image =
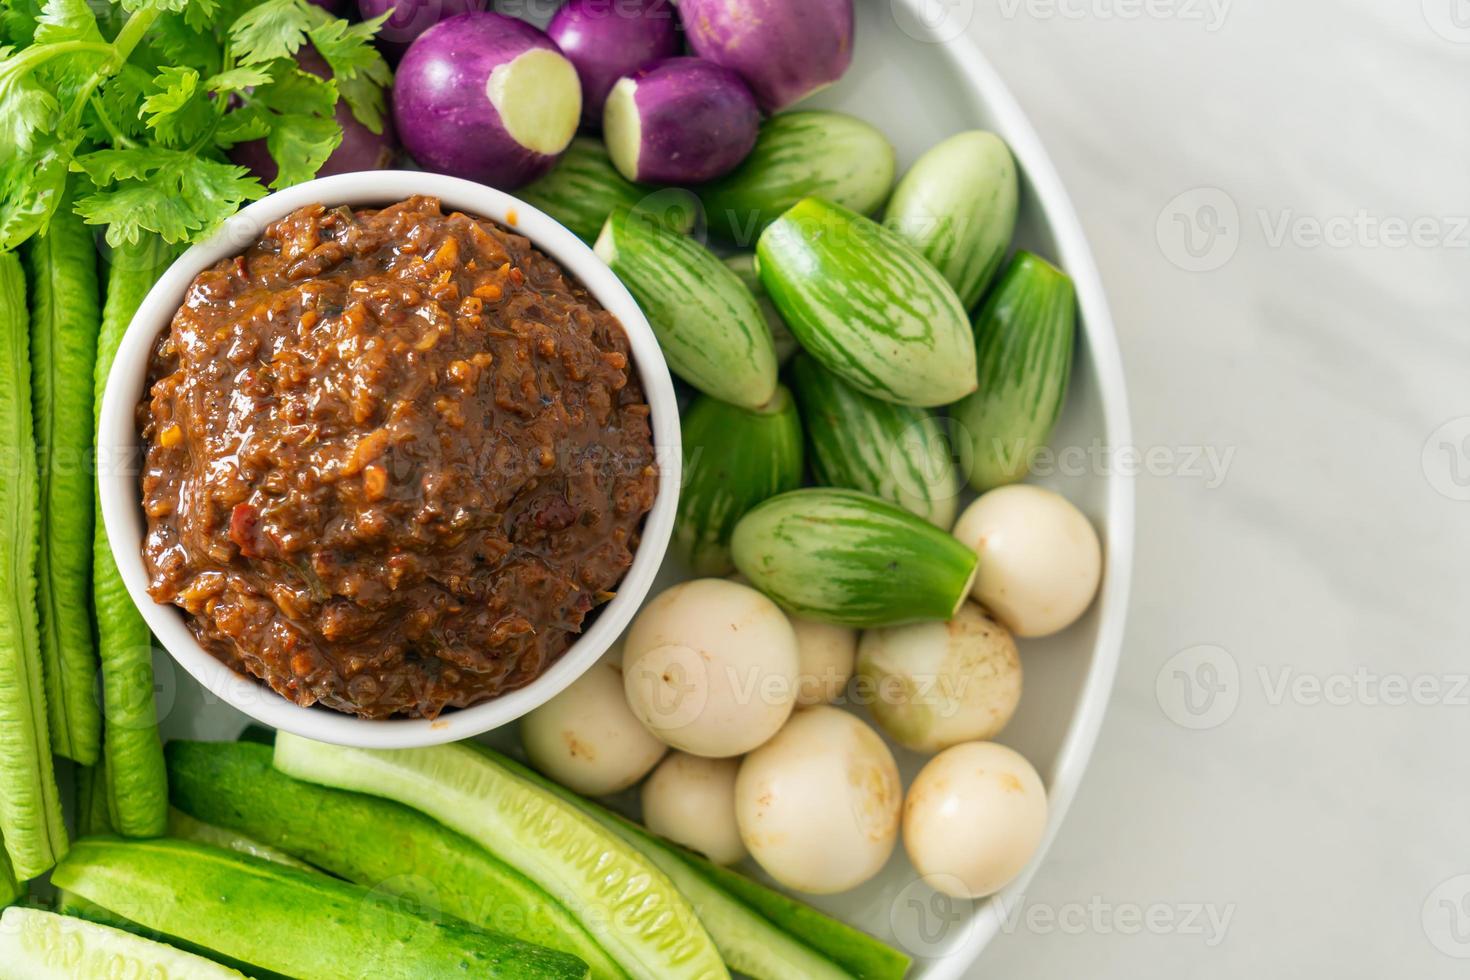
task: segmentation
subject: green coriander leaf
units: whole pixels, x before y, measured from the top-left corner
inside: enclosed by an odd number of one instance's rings
[[[339,92],[335,83],[299,69],[291,61],[282,61],[272,66],[273,79],[269,84],[255,88],[251,100],[281,115],[302,115],[329,118],[333,116]]]
[[[139,108],[149,91],[153,77],[138,65],[125,64],[117,74],[106,80],[89,101],[88,109],[84,116],[85,132],[90,139],[99,144],[111,144],[117,135],[131,140],[143,136],[147,130]]]
[[[41,11],[38,0],[0,0],[0,44],[8,44],[20,47],[28,46],[33,43],[34,35]]]
[[[271,189],[279,189],[313,178],[329,156],[339,146],[343,136],[342,128],[332,119],[307,116],[278,116],[275,125],[267,136],[267,147],[278,168],[278,175],[270,184]]]
[[[186,16],[166,14],[156,20],[148,40],[152,61],[159,67],[176,65],[196,68],[205,77],[221,71],[223,56],[220,42],[208,28],[199,28],[189,25]]]
[[[182,12],[188,5],[191,0],[119,0],[120,6],[129,13],[133,13],[144,10],[163,13]]]
[[[0,50],[0,167],[6,167],[17,155],[31,152],[38,134],[53,129],[59,106],[55,97],[37,84],[32,74],[26,70],[16,56],[7,51]]]
[[[375,18],[353,25],[340,18],[327,17],[306,32],[313,45],[330,67],[334,76],[339,82],[354,78],[360,74],[380,84],[386,84],[391,76],[386,62],[373,43],[376,33],[389,14],[385,13]]]
[[[86,0],[45,0],[35,26],[34,43],[38,45],[74,41],[93,43],[104,43],[104,39],[99,29],[96,17]]]
[[[220,5],[217,0],[189,0],[183,14],[188,25],[200,30],[208,29],[216,22],[220,11]]]
[[[271,114],[257,106],[246,106],[226,113],[215,133],[215,141],[220,147],[227,148],[246,141],[261,139],[267,136],[271,128]]]
[[[206,87],[210,92],[225,93],[243,91],[272,82],[272,74],[261,66],[242,66],[212,76],[206,83]]]
[[[0,187],[5,188],[0,200],[0,252],[10,251],[43,229],[50,221],[63,195],[70,157],[70,148],[51,140],[31,154],[15,158],[0,174]]]
[[[235,57],[239,64],[255,64],[293,56],[306,40],[306,32],[315,22],[314,8],[304,0],[267,0],[247,11],[232,24],[229,31]]]
[[[173,149],[151,146],[125,150],[101,150],[79,157],[76,162],[100,189],[78,201],[76,209],[88,223],[108,225],[107,242],[115,247],[125,242],[135,242],[143,231],[157,233],[171,244],[186,241],[217,225],[236,211],[242,203],[262,197],[266,190],[243,168]]]
[[[350,79],[337,79],[337,85],[340,93],[356,120],[375,134],[381,134],[383,130],[386,101],[384,88],[364,75],[360,74]]]
[[[148,125],[165,145],[179,147],[190,145],[208,133],[216,119],[216,105],[199,83],[199,73],[192,68],[178,67],[165,67],[153,80],[151,93],[144,99],[141,108]]]

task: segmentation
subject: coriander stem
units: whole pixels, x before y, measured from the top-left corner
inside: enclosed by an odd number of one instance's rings
[[[82,112],[99,85],[106,79],[121,69],[161,13],[156,9],[142,9],[131,14],[111,43],[107,45],[92,45],[108,52],[111,56],[94,70],[88,80],[79,91],[77,98],[62,121],[62,128],[74,127],[79,123]],[[48,46],[52,48],[64,47],[64,44]]]

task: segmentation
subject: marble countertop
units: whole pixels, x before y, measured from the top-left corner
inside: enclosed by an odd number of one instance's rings
[[[1216,476],[1139,476],[1135,593],[1117,688],[1089,773],[1049,859],[972,974],[1016,978],[1465,977],[1470,965],[1470,344],[1470,1],[1454,0],[934,0],[934,13],[966,26],[996,64],[1042,135],[1079,209],[1109,291],[1127,370],[1138,446],[1199,447],[1222,461]]]

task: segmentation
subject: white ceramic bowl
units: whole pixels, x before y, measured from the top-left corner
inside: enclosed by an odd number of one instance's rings
[[[175,661],[215,696],[265,725],[321,741],[368,748],[404,748],[460,740],[505,725],[553,697],[595,662],[622,632],[645,597],[660,566],[671,535],[680,483],[680,436],[677,404],[667,365],[648,322],[624,286],[581,240],[547,215],[507,194],[466,180],[422,172],[379,171],[319,178],[272,194],[239,212],[209,239],[184,253],[149,292],[126,332],[108,378],[102,405],[99,435],[99,499],[113,553],[128,590],[154,635]],[[201,271],[246,249],[270,222],[311,203],[365,207],[388,205],[416,194],[437,196],[447,210],[458,210],[511,225],[578,279],[624,326],[650,407],[653,433],[660,469],[659,490],[632,564],[617,593],[587,630],[550,669],[529,685],[474,707],[447,712],[438,719],[365,720],[320,707],[303,708],[285,699],[258,680],[235,673],[202,648],[187,627],[182,610],[151,600],[141,550],[146,528],[141,505],[138,467],[140,442],[134,409],[143,396],[150,349],[180,306],[187,287]]]

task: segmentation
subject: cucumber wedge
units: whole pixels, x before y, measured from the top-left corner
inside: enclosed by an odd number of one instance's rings
[[[716,947],[675,885],[642,855],[563,800],[521,780],[467,745],[452,744],[422,749],[375,751],[325,745],[282,732],[278,735],[274,760],[276,768],[295,778],[398,800],[423,812],[473,840],[515,867],[568,908],[630,976],[650,980],[729,977]]]
[[[201,821],[178,809],[170,808],[168,816],[168,836],[175,839],[196,842],[306,871],[314,870],[311,866],[282,851],[230,830]]]
[[[801,940],[860,980],[903,980],[913,961],[901,951],[807,905],[733,870],[714,864],[697,855],[684,854],[685,859],[716,886],[747,905],[785,931]]]
[[[803,354],[796,359],[791,370],[809,446],[813,472],[819,484],[863,491],[894,503],[946,530],[954,524],[960,483],[941,421],[926,410],[888,403],[865,395]]]
[[[695,574],[702,577],[726,575],[734,569],[728,545],[736,522],[752,507],[769,497],[801,487],[803,472],[802,429],[794,401],[786,388],[780,385],[769,404],[753,412],[703,395],[686,412],[683,423],[683,447],[685,486],[681,492],[674,541]]]
[[[346,792],[292,779],[272,767],[272,749],[259,744],[173,741],[165,747],[173,804],[187,813],[289,853],[348,880],[402,896],[487,929],[574,955],[589,964],[593,977],[615,980],[626,976],[571,915],[540,888],[473,842],[412,809],[374,796]]]
[[[602,140],[583,136],[575,138],[549,174],[516,192],[520,198],[552,216],[590,244],[596,239],[608,215],[620,207],[641,210],[676,233],[687,233],[696,225],[700,204],[690,191],[679,188],[654,189],[628,181],[613,167]]]
[[[757,247],[757,267],[768,294],[801,345],[821,363],[865,393],[885,401],[927,407],[951,404],[977,388],[974,340],[965,309],[945,278],[901,237],[869,219],[821,199],[807,198],[786,212],[761,235]]]
[[[25,890],[22,884],[17,881],[3,846],[3,841],[0,841],[0,908],[10,905],[24,895]]]
[[[0,978],[34,980],[92,980],[131,977],[167,980],[243,980],[243,974],[203,958],[113,928],[41,910],[16,907],[8,909],[0,917]]]
[[[896,171],[895,150],[882,133],[864,121],[843,113],[827,111],[799,111],[777,114],[765,122],[753,151],[734,172],[697,188],[712,233],[741,246],[750,247],[762,231],[804,197],[819,197],[862,214],[871,214],[883,204],[893,186]]]
[[[799,616],[853,627],[872,628],[928,620],[950,620],[965,600],[978,567],[978,555],[942,530],[890,502],[857,491],[837,489],[805,489],[777,496],[752,509],[739,522],[732,538],[732,552],[737,568],[753,585]]]
[[[908,240],[942,272],[955,289],[966,309],[974,308],[1002,264],[1015,231],[1019,202],[1017,170],[1009,149],[997,135],[982,131],[970,131],[950,137],[922,155],[899,183],[886,211],[884,224]]]
[[[366,976],[412,980],[431,977],[567,978],[587,976],[587,966],[573,957],[477,929],[454,919],[435,920],[405,911],[403,900],[312,872],[305,872],[199,844],[172,840],[132,841],[98,838],[78,842],[53,874],[53,884],[145,928],[271,971],[316,980],[354,980]]]
[[[724,262],[740,279],[755,297],[770,330],[778,364],[783,365],[801,348],[767,294],[755,266],[755,257],[753,253],[742,253],[727,257]]]
[[[709,250],[691,238],[668,231],[639,212],[618,209],[608,218],[594,249],[626,285],[647,316],[673,372],[697,388],[721,400],[748,408],[757,408],[769,401],[775,392],[778,367],[770,332],[755,298],[734,273]]]
[[[976,317],[981,389],[952,408],[957,438],[968,441],[969,452],[962,453],[970,484],[982,492],[1021,480],[1028,472],[1035,452],[1046,444],[1063,409],[1069,384],[1074,345],[1076,305],[1074,285],[1066,274],[1032,253],[1019,252]]]
[[[569,802],[640,851],[661,869],[692,903],[728,965],[736,972],[760,980],[784,980],[797,977],[807,980],[839,980],[850,976],[835,963],[772,923],[713,882],[701,869],[707,863],[701,858],[658,837],[637,824],[571,792],[525,766],[478,743],[475,748],[516,775]],[[882,945],[854,930],[847,930],[870,944]]]

